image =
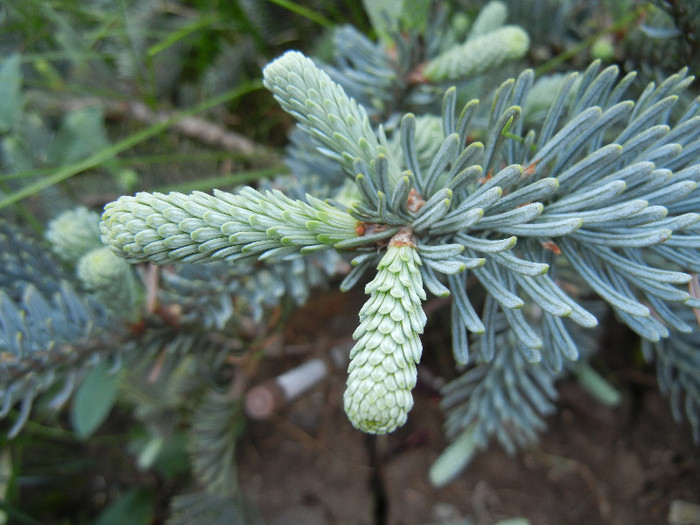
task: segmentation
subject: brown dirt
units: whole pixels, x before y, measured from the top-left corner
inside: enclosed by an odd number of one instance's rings
[[[442,435],[442,418],[436,394],[425,389],[415,392],[415,404],[406,425],[390,436],[368,437],[353,429],[343,413],[341,401],[345,378],[342,370],[266,422],[253,422],[239,449],[240,479],[246,495],[259,507],[268,525],[305,524],[379,525],[468,524],[491,524],[507,518],[524,517],[534,525],[597,524],[667,524],[670,504],[674,499],[700,504],[700,447],[693,446],[689,427],[672,422],[668,401],[656,392],[653,375],[643,369],[612,369],[625,401],[615,409],[600,405],[572,381],[561,382],[559,413],[548,420],[548,429],[537,446],[510,457],[496,444],[477,456],[459,479],[441,490],[429,485],[427,470],[446,444]],[[339,339],[350,334],[355,323],[353,304],[363,301],[361,294],[340,297],[333,293],[324,295],[307,308],[297,312],[286,338],[292,343]]]

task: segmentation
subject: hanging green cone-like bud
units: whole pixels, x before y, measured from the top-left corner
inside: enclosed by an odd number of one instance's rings
[[[360,311],[360,324],[353,336],[357,341],[350,354],[349,376],[344,397],[345,410],[353,426],[365,432],[379,434],[391,432],[405,423],[408,411],[413,407],[412,389],[416,383],[417,374],[416,365],[421,358],[422,346],[419,336],[423,331],[427,319],[420,303],[426,298],[419,266],[421,263],[411,230],[406,228],[399,231],[392,239],[384,256],[379,263],[376,277],[364,289],[371,296]]]

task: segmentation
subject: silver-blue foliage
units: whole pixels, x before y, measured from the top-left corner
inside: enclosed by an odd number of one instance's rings
[[[346,180],[325,203],[310,196],[296,202],[279,193],[242,189],[238,194],[146,195],[124,198],[108,206],[102,222],[102,237],[116,252],[138,261],[166,262],[248,258],[277,259],[328,249],[351,252],[353,268],[340,286],[345,289],[358,282],[365,271],[382,271],[383,257],[408,233],[409,243],[399,242],[410,253],[418,273],[412,284],[437,296],[452,295],[452,335],[455,362],[472,366],[445,391],[449,434],[464,446],[463,459],[495,435],[509,450],[535,436],[556,395],[552,382],[581,356],[579,330],[595,328],[599,320],[579,299],[592,292],[611,308],[619,319],[665,355],[656,359],[678,416],[680,405],[698,432],[697,377],[685,369],[698,358],[690,343],[699,331],[692,315],[700,305],[691,284],[700,266],[700,189],[700,103],[687,97],[693,79],[685,69],[639,91],[633,72],[621,77],[618,68],[595,62],[583,72],[560,75],[547,83],[548,97],[531,69],[501,83],[485,101],[465,100],[458,90],[439,83],[448,79],[462,87],[466,73],[456,54],[427,42],[421,53],[414,38],[393,34],[389,24],[377,44],[347,28],[337,36],[337,64],[322,67],[299,52],[289,51],[264,68],[264,83],[306,136],[293,145],[290,164],[297,170],[311,165],[316,175],[331,161]],[[377,309],[377,319],[362,317],[362,338],[379,340],[401,331]],[[367,377],[350,374],[347,407],[361,406],[372,399]],[[483,19],[476,27],[475,41],[504,28]],[[356,423],[359,428],[378,429],[387,413]],[[432,119],[411,114],[436,108]],[[422,27],[427,36],[437,17]],[[410,271],[400,285],[411,287]],[[395,38],[390,54],[385,39]]]
[[[2,357],[0,364],[0,417],[5,417],[19,405],[19,410],[9,436],[14,436],[20,431],[30,414],[35,398],[51,389],[55,390],[48,403],[58,408],[65,403],[85,372],[101,360],[119,354],[119,344],[107,344],[107,340],[115,343],[109,316],[101,303],[75,289],[77,284],[46,251],[34,241],[20,233],[17,228],[3,222],[0,226],[0,350]]]

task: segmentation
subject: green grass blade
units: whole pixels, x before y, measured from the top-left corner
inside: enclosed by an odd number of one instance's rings
[[[284,173],[285,167],[281,166],[266,169],[245,171],[222,176],[183,182],[177,184],[169,185],[153,190],[165,193],[176,191],[186,193],[196,190],[204,191],[214,189],[220,189],[228,187],[232,187],[252,181],[266,178],[270,178]]]
[[[268,0],[292,12],[308,19],[324,27],[330,28],[334,26],[333,22],[322,15],[302,5],[296,3],[290,0]]]
[[[217,21],[217,18],[213,16],[205,16],[194,21],[190,24],[185,25],[168,35],[161,41],[148,48],[147,53],[147,57],[152,57],[165,50],[184,38],[197,31]]]
[[[180,121],[184,118],[200,113],[221,104],[238,98],[262,87],[262,82],[252,82],[244,85],[206,101],[167,120],[150,126],[110,146],[99,151],[87,158],[69,165],[57,169],[54,174],[14,192],[0,199],[0,209],[4,208],[49,187],[59,183],[73,176],[102,163],[146,140],[165,131]]]

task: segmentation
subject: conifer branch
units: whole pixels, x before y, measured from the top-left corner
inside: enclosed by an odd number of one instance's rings
[[[251,188],[243,188],[238,195],[216,190],[213,195],[196,192],[188,196],[180,193],[140,193],[133,197],[125,196],[106,206],[100,226],[104,242],[108,243],[116,253],[133,262],[151,261],[160,264],[177,261],[189,262],[220,259],[235,260],[250,257],[265,259],[283,259],[330,247],[339,242],[357,237],[356,231],[357,221],[348,214],[310,196],[307,202],[291,200],[278,191],[269,191],[263,194]]]

